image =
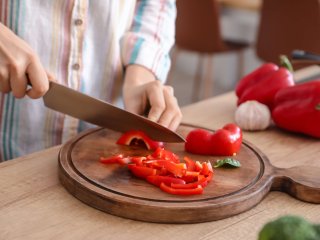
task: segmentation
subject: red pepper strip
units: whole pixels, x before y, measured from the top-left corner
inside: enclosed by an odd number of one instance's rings
[[[160,185],[160,189],[168,193],[178,195],[190,195],[201,194],[203,193],[203,189],[201,185],[199,185],[195,188],[191,189],[176,189],[168,186],[164,183],[162,182]]]
[[[225,125],[222,129],[218,129],[217,131],[213,132],[208,131],[203,129],[197,129],[190,131],[186,138],[185,149],[188,152],[196,154],[209,155],[231,156],[237,153],[240,149],[242,142],[242,131],[236,124],[230,123]]]
[[[163,146],[163,144],[164,143],[155,141],[148,137],[144,132],[135,130],[132,130],[125,133],[118,139],[117,144],[123,145],[134,146],[142,146],[148,149],[149,150],[154,150],[158,148]]]
[[[204,187],[207,185],[208,181],[206,177],[205,177],[195,182],[183,184],[175,183],[171,183],[171,187],[177,189],[190,189],[197,188],[200,184],[203,188]]]
[[[143,165],[145,160],[146,160],[146,157],[142,156],[132,156],[134,157],[129,157],[131,158],[131,162],[137,164],[135,165],[141,166]]]
[[[154,152],[153,154],[152,152],[151,158],[159,159],[168,160],[172,161],[176,163],[180,163],[179,157],[175,154],[171,152],[164,149],[165,148],[158,147]]]
[[[169,161],[164,161],[160,164],[164,164],[162,166],[169,172],[178,177],[181,177],[185,175],[186,171],[186,164],[184,163],[177,164],[173,162]]]
[[[154,169],[147,167],[142,166],[138,166],[134,164],[128,164],[128,167],[135,176],[141,178],[145,179],[149,176],[152,175],[156,175],[157,172],[156,169]]]
[[[105,164],[109,164],[116,163],[123,165],[127,164],[131,162],[131,159],[128,157],[124,157],[123,154],[119,154],[114,156],[109,157],[105,158],[107,157],[100,157],[100,162]]]
[[[197,180],[199,176],[194,176],[190,175],[186,176],[186,175],[180,178],[183,179],[186,183],[190,183],[196,181],[197,181]]]
[[[115,155],[110,157],[100,157],[100,162],[105,163],[111,164],[112,163],[119,163],[118,160],[123,158],[124,157],[123,154],[117,154],[119,155]]]
[[[185,184],[185,181],[181,179],[173,177],[167,176],[151,175],[146,178],[147,181],[154,185],[159,186],[162,182],[169,186],[172,184]]]
[[[200,174],[200,172],[198,171],[186,171],[184,176],[189,176],[198,177]]]
[[[284,89],[279,90],[275,97],[275,107],[272,112],[272,116],[273,120],[278,127],[291,131],[308,135],[315,137],[320,138],[320,79],[300,84]]]
[[[184,158],[185,163],[186,162],[188,172],[189,171],[194,171],[195,169],[195,162],[190,158],[186,156]]]
[[[213,177],[213,172],[209,172],[208,176],[206,178],[209,183],[212,179]]]
[[[213,172],[213,170],[212,166],[210,162],[203,162],[202,165],[202,170],[199,172],[204,175],[208,175],[210,173],[208,172]]]
[[[198,161],[196,161],[195,164],[195,170],[200,172],[202,169],[202,164]]]

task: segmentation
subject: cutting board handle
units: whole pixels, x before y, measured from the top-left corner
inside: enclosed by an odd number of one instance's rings
[[[285,168],[274,168],[274,176],[272,185],[270,190],[285,192],[296,198],[306,202],[315,203],[320,203],[320,168],[312,166],[295,166],[297,167]]]

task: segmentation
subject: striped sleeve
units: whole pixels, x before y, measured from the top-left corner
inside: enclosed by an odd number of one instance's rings
[[[135,14],[132,25],[129,31],[127,31],[121,40],[122,53],[121,51],[122,60],[125,66],[131,64],[139,64],[151,70],[160,81],[165,82],[170,68],[170,58],[169,56],[170,50],[174,43],[175,28],[176,10],[175,0],[138,0],[136,5]]]

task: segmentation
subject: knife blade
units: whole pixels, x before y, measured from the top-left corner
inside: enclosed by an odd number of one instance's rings
[[[175,132],[146,118],[114,106],[114,105],[108,103],[62,85],[54,82],[50,81],[50,86],[47,92],[43,97],[44,103],[46,107],[96,125],[121,132],[125,132],[131,130],[140,130],[146,133],[151,138],[156,141],[169,142],[185,142],[184,138]]]

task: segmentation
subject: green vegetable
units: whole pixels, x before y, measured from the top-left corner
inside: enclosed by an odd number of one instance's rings
[[[317,233],[319,238],[320,238],[320,225],[313,225],[313,226]]]
[[[289,216],[284,216],[279,218],[266,224],[262,229],[259,234],[258,240],[320,240],[319,229],[317,230],[319,226],[315,226],[310,223],[301,217],[297,216],[287,215]]]
[[[240,167],[241,165],[239,161],[231,158],[227,158],[220,160],[222,159],[217,160],[214,166],[214,168],[225,167],[234,167],[232,168]]]

